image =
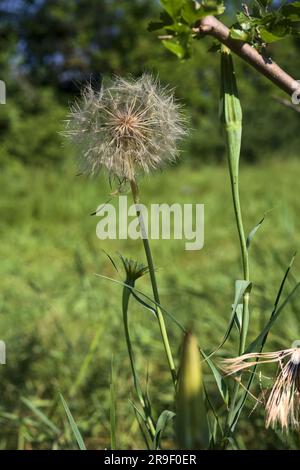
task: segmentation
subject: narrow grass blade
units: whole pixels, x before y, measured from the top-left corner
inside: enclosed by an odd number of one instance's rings
[[[131,402],[131,404],[133,408],[135,416],[139,426],[140,431],[144,441],[148,451],[149,450],[151,449],[151,446],[149,442],[148,441],[147,432],[146,434],[145,429],[144,420],[139,411],[134,404],[134,403]]]
[[[255,235],[261,226],[265,219],[265,215],[258,223],[258,224],[254,226],[254,227],[250,232],[247,237],[246,241],[246,245],[248,251],[250,247],[250,245]]]
[[[60,429],[36,406],[33,402],[22,396],[21,400],[40,420],[42,422],[56,435],[61,433]]]
[[[59,395],[62,402],[64,408],[69,421],[69,423],[75,437],[77,443],[80,450],[87,450],[84,442],[76,423],[68,406],[62,394],[60,392]]]
[[[112,257],[103,249],[104,250],[102,250],[109,259],[113,266],[117,273],[118,272],[119,272],[116,264]]]
[[[111,364],[110,389],[110,430],[111,448],[112,450],[116,450],[117,446],[116,445],[116,403],[115,382],[115,375],[113,359],[112,357]]]
[[[269,320],[261,332],[253,342],[248,346],[246,353],[254,352],[254,351],[258,352],[262,349],[265,343],[269,332],[275,322],[286,305],[293,296],[300,284],[297,284],[281,305],[280,307],[279,304],[286,281],[295,259],[296,254],[294,254],[290,262],[282,280],[275,300],[273,309]]]
[[[121,281],[111,278],[107,276],[96,273],[93,274],[97,276],[115,283],[124,287],[125,286],[131,289],[132,293],[134,292],[139,294],[154,305],[161,308],[160,309],[170,318],[170,320],[174,323],[180,328],[183,333],[186,333],[186,330],[171,313],[166,310],[162,305],[141,291]]]
[[[103,330],[102,324],[99,329],[96,332],[92,341],[90,345],[90,347],[83,361],[76,378],[74,384],[71,389],[70,396],[73,397],[76,393],[81,384],[83,383],[87,375],[88,369],[91,362],[94,356],[94,354],[98,346]]]
[[[261,350],[265,343],[269,332],[283,310],[295,294],[299,287],[300,287],[300,283],[298,283],[288,295],[281,305],[273,311],[275,312],[271,315],[270,319],[262,331],[258,336],[250,345],[247,350],[247,353]]]
[[[251,284],[252,285],[250,281],[241,280],[237,280],[235,284],[235,298],[228,327],[227,328],[226,332],[223,339],[217,348],[208,355],[208,357],[210,357],[216,353],[217,351],[223,347],[229,337],[236,319],[236,312],[238,307],[241,303],[244,295],[247,290],[251,288]]]
[[[160,443],[165,429],[170,421],[175,417],[175,413],[171,411],[167,410],[164,410],[160,415],[157,421],[154,440],[153,441],[153,446],[154,450],[158,450],[160,447]]]
[[[211,359],[207,356],[206,355],[202,349],[201,353],[205,360],[205,361],[211,370],[215,379],[215,381],[221,396],[226,406],[228,406],[229,400],[229,391],[226,383],[224,378],[218,370]]]

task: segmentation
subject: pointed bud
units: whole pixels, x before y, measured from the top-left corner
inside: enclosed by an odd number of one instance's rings
[[[177,406],[176,425],[176,433],[179,446],[183,449],[200,449],[207,448],[209,443],[209,433],[205,406],[204,401],[204,392],[202,378],[201,358],[199,348],[195,337],[192,333],[187,333],[184,339],[180,366],[176,402]]]

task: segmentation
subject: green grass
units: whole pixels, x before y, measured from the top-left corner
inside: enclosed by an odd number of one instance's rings
[[[123,332],[121,308],[121,287],[93,275],[98,273],[120,279],[103,250],[118,260],[118,253],[144,261],[142,244],[133,241],[99,240],[96,236],[97,217],[89,216],[98,205],[106,201],[110,188],[104,176],[92,180],[75,176],[75,168],[69,163],[59,169],[24,167],[13,161],[1,170],[0,181],[1,245],[0,336],[7,344],[7,365],[1,366],[0,423],[0,448],[77,448],[59,396],[61,392],[69,406],[87,448],[104,448],[110,446],[110,371],[112,354],[114,358],[118,447],[134,448],[143,446],[130,401],[134,398],[130,369]],[[152,178],[145,178],[140,185],[142,199],[146,202],[196,202],[205,204],[205,247],[199,252],[186,252],[182,241],[153,241],[152,246],[162,303],[184,326],[193,328],[203,349],[209,352],[218,345],[224,334],[233,301],[235,280],[241,278],[241,267],[227,171],[225,167],[202,166],[196,168],[170,168]],[[300,164],[297,159],[241,168],[241,197],[244,210],[245,228],[248,233],[268,210],[266,220],[253,240],[250,251],[254,287],[251,296],[251,314],[250,339],[254,338],[269,316],[284,271],[299,245],[300,223],[299,215],[300,203],[297,190],[300,173]],[[137,362],[143,384],[149,369],[150,393],[156,417],[165,409],[172,409],[173,392],[156,321],[151,313],[132,303],[131,317],[135,324],[133,336]],[[267,438],[263,425],[263,414],[259,406],[248,416],[255,403],[251,399],[239,426],[240,445],[250,448],[273,447],[282,449],[286,446],[284,438],[270,431]],[[290,347],[292,341],[299,338],[299,301],[297,296],[282,315],[269,337],[266,349]],[[178,361],[181,333],[173,323],[167,320],[174,356]],[[300,260],[296,259],[287,289],[291,288],[299,277]],[[150,280],[145,275],[135,286],[151,296]],[[234,354],[232,338],[223,349],[224,354]],[[215,393],[212,378],[206,369],[206,380],[214,397]],[[172,445],[170,428],[166,433],[165,446]],[[259,395],[259,385],[254,392]]]

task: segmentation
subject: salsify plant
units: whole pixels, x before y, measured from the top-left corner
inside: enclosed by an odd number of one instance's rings
[[[251,324],[250,296],[253,283],[250,270],[249,247],[264,218],[246,235],[240,199],[239,169],[242,137],[242,111],[231,52],[236,53],[275,83],[278,87],[291,94],[295,89],[295,81],[271,60],[267,61],[260,53],[265,53],[267,44],[286,36],[298,34],[297,26],[300,21],[299,1],[273,10],[270,1],[255,1],[253,11],[245,6],[232,27],[228,28],[214,17],[225,12],[222,0],[163,0],[164,9],[159,22],[151,23],[149,30],[162,30],[161,38],[165,47],[180,58],[187,58],[192,52],[192,41],[208,34],[219,41],[217,49],[221,59],[220,76],[220,116],[226,145],[231,194],[239,242],[242,271],[235,283],[235,293],[228,326],[221,343],[209,353],[200,349],[194,335],[186,330],[161,304],[152,254],[140,204],[139,180],[141,176],[174,161],[179,154],[178,143],[187,133],[185,120],[171,90],[161,86],[158,80],[145,73],[138,79],[116,77],[96,91],[89,85],[83,90],[81,99],[72,106],[65,133],[80,149],[80,167],[83,173],[93,175],[104,168],[111,179],[115,178],[121,188],[124,184],[130,188],[136,208],[147,264],[121,257],[125,278],[116,282],[123,286],[122,308],[125,337],[137,402],[132,405],[147,447],[155,450],[162,446],[162,437],[168,423],[174,420],[175,438],[178,447],[185,449],[218,449],[237,448],[236,427],[254,383],[257,367],[266,363],[278,363],[278,372],[265,405],[267,427],[279,427],[286,431],[300,429],[300,355],[298,347],[270,353],[263,352],[270,330],[298,289],[298,283],[282,301],[284,287],[294,260],[294,255],[284,274],[268,321],[253,341],[249,344],[248,335]],[[174,389],[174,405],[172,410],[165,410],[155,420],[147,388],[143,389],[138,373],[130,333],[130,304],[131,298],[153,313],[157,319]],[[167,314],[184,334],[179,368],[176,368],[165,322]],[[213,356],[224,347],[235,326],[238,332],[237,357],[215,362]],[[209,368],[222,402],[222,406],[217,405],[203,379],[203,367]],[[148,296],[136,288],[137,279],[149,274],[153,296]],[[115,446],[115,413],[111,412],[113,419],[112,446]]]
[[[137,178],[138,174],[162,167],[165,162],[172,161],[177,157],[178,153],[177,141],[185,135],[184,117],[170,90],[162,87],[158,81],[148,74],[143,74],[138,80],[115,77],[107,87],[102,86],[98,93],[89,86],[82,91],[82,100],[73,105],[70,115],[67,121],[65,134],[83,148],[80,163],[83,172],[92,175],[104,167],[108,170],[110,176],[116,177],[123,182],[129,182],[139,219],[152,287],[156,313],[173,382],[176,383],[176,372],[163,315],[160,306],[160,301],[152,255],[148,239],[145,233],[145,228],[142,214],[139,208],[140,199]]]
[[[143,74],[138,80],[115,77],[107,86],[102,86],[98,93],[89,86],[83,90],[81,100],[73,104],[66,126],[65,134],[81,149],[80,166],[83,173],[92,175],[104,168],[108,171],[109,177],[115,177],[121,185],[128,184],[131,190],[139,222],[147,263],[147,267],[122,257],[123,264],[126,274],[122,304],[125,335],[135,388],[142,409],[139,413],[152,441],[156,436],[148,398],[141,388],[135,366],[128,325],[128,305],[136,280],[148,271],[150,276],[154,301],[152,309],[157,318],[166,355],[174,386],[176,387],[177,376],[160,300],[152,255],[142,213],[139,208],[140,198],[137,179],[141,173],[148,173],[175,159],[179,154],[177,142],[186,134],[185,120],[171,90],[162,87],[157,79],[148,74]],[[140,303],[146,304],[134,293]]]

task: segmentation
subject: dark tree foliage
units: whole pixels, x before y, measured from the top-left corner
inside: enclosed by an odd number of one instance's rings
[[[90,81],[98,88],[102,78],[112,74],[127,75],[138,75],[145,70],[158,74],[162,81],[176,88],[176,95],[185,105],[191,128],[191,133],[184,146],[184,160],[197,164],[206,161],[222,161],[224,157],[224,145],[218,119],[219,75],[219,54],[207,52],[214,42],[208,38],[193,42],[194,53],[191,59],[181,62],[161,45],[156,32],[147,32],[148,23],[159,17],[160,5],[156,0],[45,0],[0,0],[0,79],[7,81],[8,105],[0,107],[0,137],[2,142],[1,161],[5,162],[13,156],[27,163],[40,164],[63,161],[71,151],[63,147],[57,131],[61,130],[70,100],[79,93],[81,84]],[[284,106],[276,98],[281,94],[275,87],[236,58],[237,74],[244,115],[244,132],[242,158],[253,162],[273,156],[284,158],[298,155],[298,131],[300,114]],[[270,46],[268,53],[297,79],[300,79],[299,38],[288,38]],[[236,11],[243,9],[239,1],[226,1],[227,15],[221,17],[229,25],[234,24]]]
[[[141,48],[147,22],[157,11],[157,5],[153,2],[142,0],[121,2],[113,0],[50,0],[23,0],[20,4],[18,19],[14,23],[18,33],[19,46],[22,50],[22,59],[24,68],[29,71],[31,80],[38,84],[56,86],[66,90],[73,89],[74,84],[111,73],[122,74],[129,70],[135,72],[140,70],[142,63],[132,61],[132,52]]]

